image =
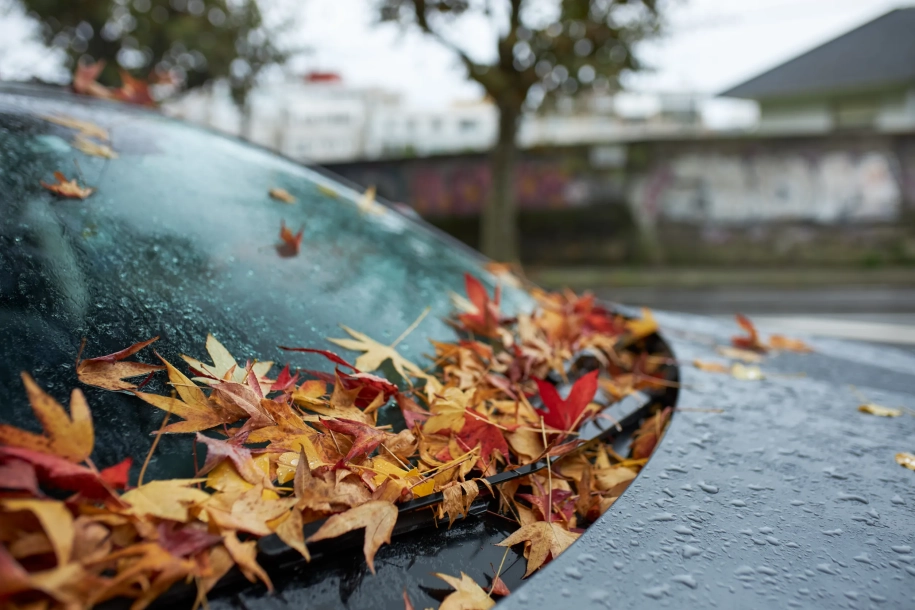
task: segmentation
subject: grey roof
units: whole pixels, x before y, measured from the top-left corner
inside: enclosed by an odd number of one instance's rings
[[[894,10],[778,66],[721,93],[722,96],[760,100],[850,92],[908,83],[915,84],[915,7]]]

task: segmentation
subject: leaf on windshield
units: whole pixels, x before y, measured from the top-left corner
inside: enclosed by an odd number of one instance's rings
[[[78,150],[88,155],[93,156],[110,159],[114,159],[118,158],[118,154],[109,146],[104,144],[98,143],[80,134],[73,139],[72,146]]]
[[[575,382],[566,399],[562,399],[554,385],[546,381],[534,378],[542,401],[546,410],[543,414],[543,422],[552,428],[568,432],[573,431],[581,422],[582,414],[594,397],[597,391],[599,370],[595,370],[580,378]]]
[[[281,221],[280,237],[281,243],[277,244],[275,247],[279,255],[285,258],[297,256],[299,254],[304,232],[304,228],[300,229],[297,233],[293,234],[291,230]]]
[[[157,104],[150,94],[148,82],[138,79],[129,74],[126,70],[120,68],[119,72],[122,83],[121,87],[113,91],[114,98],[120,101],[136,105],[147,106],[154,106]]]
[[[435,573],[434,575],[449,584],[456,591],[446,596],[438,610],[486,610],[493,607],[495,603],[483,589],[462,571],[459,579],[442,573]]]
[[[140,351],[160,338],[157,336],[149,340],[137,343],[119,351],[106,355],[78,361],[76,369],[79,380],[84,384],[112,391],[136,391],[137,386],[123,380],[150,374],[165,369],[164,366],[131,361],[125,361],[125,359]]]
[[[354,330],[341,324],[342,329],[351,335],[352,339],[327,338],[329,341],[346,349],[365,352],[355,360],[355,367],[364,372],[372,372],[377,370],[386,360],[390,360],[394,368],[404,379],[408,379],[410,375],[417,377],[425,376],[424,371],[419,367],[405,358],[397,351],[395,346],[397,342],[391,345],[384,345],[379,343],[363,333]]]
[[[47,121],[53,123],[78,131],[78,135],[87,138],[94,138],[101,141],[109,141],[109,134],[108,130],[92,122],[78,119],[72,117],[61,115],[45,115],[41,117]]]
[[[65,458],[75,463],[83,462],[91,454],[94,444],[94,431],[91,414],[84,396],[79,389],[72,390],[69,414],[55,399],[41,389],[30,375],[22,372],[21,377],[26,390],[29,402],[37,418],[41,423],[45,434],[40,435],[5,424],[0,424],[0,443],[12,446],[55,455]]]
[[[381,214],[387,211],[387,209],[376,201],[376,188],[374,185],[368,187],[363,195],[357,203],[358,208],[361,214]]]
[[[331,516],[319,529],[316,533],[306,540],[310,543],[335,538],[351,531],[364,528],[365,534],[363,549],[366,561],[372,574],[375,574],[374,559],[375,555],[382,544],[390,543],[393,530],[397,520],[398,510],[392,503],[383,501],[371,501],[340,514]]]
[[[579,534],[565,530],[560,524],[543,521],[536,521],[522,527],[496,546],[509,547],[524,542],[530,545],[527,564],[527,569],[524,575],[525,578],[544,564],[548,558],[555,558],[560,554],[578,538]]]
[[[61,197],[65,198],[86,199],[96,190],[91,187],[80,187],[76,179],[68,180],[63,173],[57,171],[53,173],[57,182],[53,183],[49,183],[42,181],[40,183],[44,188]]]
[[[97,82],[98,77],[104,69],[106,62],[103,60],[93,63],[80,60],[77,65],[73,78],[72,84],[73,90],[77,93],[105,99],[113,99],[114,96],[111,90]]]
[[[286,190],[278,187],[273,188],[269,189],[268,193],[270,197],[274,199],[288,204],[292,204],[296,202],[296,198],[292,195]]]
[[[814,351],[812,347],[800,340],[791,338],[782,335],[774,334],[769,337],[768,346],[771,350],[792,351],[802,353],[810,353]]]

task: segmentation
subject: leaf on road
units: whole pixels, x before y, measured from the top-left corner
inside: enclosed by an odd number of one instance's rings
[[[54,175],[56,183],[49,183],[42,181],[40,183],[44,188],[61,197],[65,198],[86,199],[96,190],[90,187],[80,187],[76,179],[68,180],[64,174],[59,171],[55,171]]]
[[[508,547],[524,542],[531,543],[525,578],[544,564],[549,557],[555,558],[560,554],[578,538],[579,534],[573,533],[563,529],[560,525],[543,521],[536,521],[522,527],[496,546]]]
[[[915,470],[915,455],[905,452],[900,452],[895,455],[895,459],[898,464],[907,468],[911,470]]]
[[[858,411],[881,417],[900,417],[903,413],[903,409],[891,408],[871,403],[866,404],[863,404],[858,407]]]
[[[449,584],[456,591],[446,596],[438,610],[486,610],[493,607],[495,603],[484,590],[472,579],[461,571],[461,579],[440,573],[433,574]]]
[[[94,444],[94,432],[91,414],[85,398],[80,390],[74,389],[71,395],[70,414],[53,398],[42,390],[27,372],[21,374],[29,401],[36,416],[42,425],[45,435],[39,435],[5,424],[0,425],[0,443],[32,450],[56,455],[77,463],[84,461],[92,452]]]
[[[365,528],[365,539],[363,549],[366,560],[371,572],[375,575],[374,558],[381,545],[390,542],[392,533],[397,519],[398,511],[395,505],[389,502],[379,501],[370,501],[343,513],[331,516],[314,535],[308,538],[308,543],[334,538],[357,529]]]
[[[136,391],[137,386],[123,380],[163,370],[164,366],[124,360],[158,340],[157,336],[145,341],[136,343],[122,350],[103,356],[81,360],[76,364],[77,376],[82,383],[103,389],[114,391]]]

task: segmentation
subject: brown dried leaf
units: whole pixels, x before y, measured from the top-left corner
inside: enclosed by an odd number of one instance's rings
[[[124,359],[138,352],[158,340],[158,336],[146,341],[136,343],[120,351],[106,355],[78,361],[76,369],[79,380],[84,384],[112,391],[133,391],[137,389],[136,385],[122,380],[148,374],[165,369],[164,366],[147,364],[138,362],[124,361]]]
[[[365,528],[364,554],[371,572],[375,575],[374,559],[375,555],[382,544],[390,542],[393,529],[397,519],[398,510],[392,503],[381,501],[370,501],[360,506],[330,517],[315,534],[308,538],[307,542],[314,542],[334,538],[351,531],[358,529]]]
[[[443,580],[456,590],[447,596],[440,605],[439,610],[486,610],[493,607],[495,603],[482,588],[465,573],[461,572],[461,579],[440,573],[433,574]]]
[[[496,546],[509,547],[522,542],[529,542],[531,546],[525,578],[544,564],[549,556],[556,557],[560,554],[580,536],[564,529],[559,524],[542,521],[537,521],[522,527]]]

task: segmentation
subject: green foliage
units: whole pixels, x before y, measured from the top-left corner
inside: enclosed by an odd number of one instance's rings
[[[181,80],[186,88],[198,87],[213,79],[228,78],[236,101],[241,103],[254,83],[255,76],[265,66],[283,61],[286,55],[275,46],[270,35],[264,29],[258,5],[255,0],[19,0],[26,10],[41,23],[45,43],[66,51],[71,68],[82,58],[108,60],[108,65],[100,80],[108,85],[117,85],[117,65],[145,78],[152,71],[170,72]]]
[[[524,102],[530,109],[589,91],[608,92],[617,89],[620,74],[642,68],[633,53],[634,44],[658,32],[660,21],[656,0],[448,0],[378,0],[381,19],[414,26],[433,37],[456,53],[467,69],[469,77],[479,83],[501,108],[521,108]],[[487,63],[476,61],[462,48],[454,34],[454,23],[465,17],[484,18],[495,24],[500,33],[494,60]]]

